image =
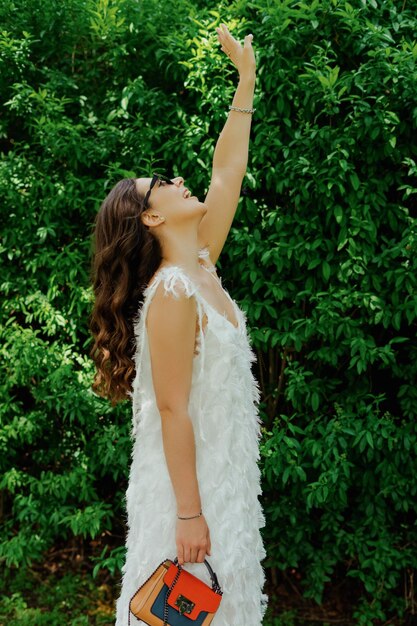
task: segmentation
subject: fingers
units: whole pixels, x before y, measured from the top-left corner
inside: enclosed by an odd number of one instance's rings
[[[239,44],[230,33],[227,28],[225,24],[221,23],[220,27],[216,28],[218,36],[220,42],[226,50],[232,50],[234,45]]]
[[[224,37],[226,42],[232,43],[237,43],[236,39],[231,35],[227,27],[224,23],[221,23],[222,33]]]
[[[181,546],[177,546],[177,556],[179,564],[183,565],[184,563],[184,550],[182,544]]]
[[[204,562],[205,554],[211,556],[211,541],[206,548],[182,548],[178,552],[178,562],[182,565],[186,563]]]
[[[221,23],[220,25],[220,29],[223,36],[226,40],[229,39],[233,38],[232,37],[227,27],[224,23]]]
[[[204,562],[206,555],[211,556],[211,541],[210,532],[206,522],[204,520],[204,525],[201,529],[196,527],[192,534],[186,538],[179,532],[176,538],[177,556],[179,565],[183,566],[184,564],[189,563]],[[201,520],[195,524],[202,524]]]
[[[223,24],[219,24],[221,25],[218,27],[216,27],[216,31],[219,37],[225,39],[226,35],[226,33],[225,28]]]
[[[253,38],[253,34],[249,34],[245,37],[244,42],[244,47],[249,47],[252,43]]]
[[[221,50],[230,56],[230,52],[236,51],[236,47],[241,47],[239,43],[230,33],[227,27],[224,23],[221,23],[219,27],[216,28],[218,39],[221,45]],[[251,46],[253,38],[253,34],[247,34],[244,39],[244,48],[247,48]]]
[[[195,561],[197,554],[197,550],[194,548],[190,548],[190,553],[189,562],[191,563],[195,563]]]
[[[217,31],[218,39],[221,45],[221,50],[226,53],[228,53],[228,48],[226,43],[226,39],[224,35],[224,34],[220,28],[217,28],[216,31]]]
[[[203,562],[204,562],[206,552],[204,549],[200,549],[198,552],[196,562],[202,563]]]

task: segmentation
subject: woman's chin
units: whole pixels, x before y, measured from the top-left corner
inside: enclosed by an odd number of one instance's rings
[[[201,219],[205,215],[208,209],[207,205],[203,202],[201,202],[197,196],[191,196],[185,200],[188,214],[192,213],[195,215],[200,215]]]
[[[201,211],[205,213],[207,211],[207,207],[204,202],[201,202],[197,196],[191,196],[186,200],[188,207],[193,209],[198,207]]]

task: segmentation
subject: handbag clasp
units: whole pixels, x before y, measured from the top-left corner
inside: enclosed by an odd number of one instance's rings
[[[180,594],[177,598],[175,602],[175,605],[179,607],[178,608],[180,614],[189,613],[187,614],[191,613],[195,605],[196,604],[184,596]]]

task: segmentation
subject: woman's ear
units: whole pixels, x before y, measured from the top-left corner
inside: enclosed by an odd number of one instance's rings
[[[151,227],[155,227],[165,221],[165,217],[162,216],[158,214],[146,212],[147,211],[143,212],[142,211],[141,217],[140,215],[142,221],[145,226]]]

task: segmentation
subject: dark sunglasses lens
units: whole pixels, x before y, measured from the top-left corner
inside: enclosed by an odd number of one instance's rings
[[[169,178],[163,175],[160,175],[159,178],[164,181],[168,183],[169,184],[174,184],[172,180]]]

